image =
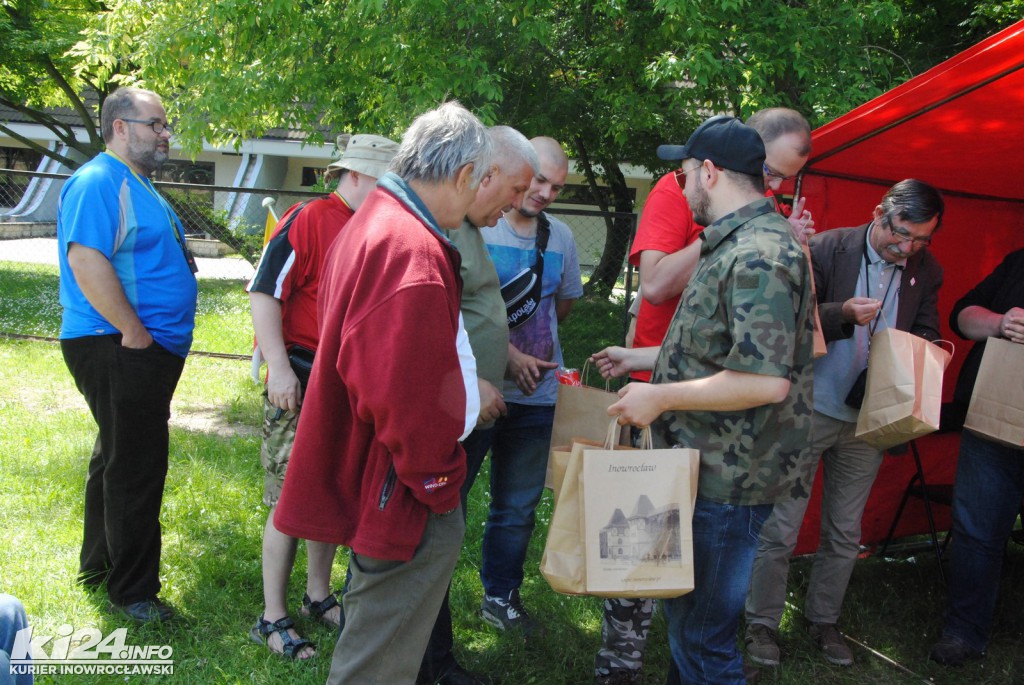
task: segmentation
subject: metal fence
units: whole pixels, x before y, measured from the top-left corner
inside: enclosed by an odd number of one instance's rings
[[[261,249],[268,204],[279,216],[294,204],[319,194],[315,193],[164,182],[154,184],[170,202],[182,221],[199,265],[200,292],[194,352],[244,356],[250,354],[253,337],[244,283],[251,277]],[[57,200],[66,175],[0,169],[0,322],[0,335],[57,338],[61,322],[58,298],[56,227]],[[621,343],[626,324],[626,308],[630,292],[635,289],[635,278],[623,263],[623,272],[611,297],[589,297],[578,303],[569,319],[561,325],[560,334],[568,365],[581,366],[586,355],[609,343]],[[597,211],[555,208],[549,211],[570,225],[575,238],[585,282],[602,257],[609,220],[626,221],[635,229],[635,215],[610,215]]]

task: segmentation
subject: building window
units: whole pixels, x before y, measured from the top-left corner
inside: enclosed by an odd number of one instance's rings
[[[186,160],[169,160],[154,174],[154,180],[160,182],[166,182],[185,183],[199,185],[213,185],[215,177],[215,164],[211,162],[193,162]]]
[[[302,167],[301,187],[307,187],[314,186],[318,184],[322,170],[314,167]]]

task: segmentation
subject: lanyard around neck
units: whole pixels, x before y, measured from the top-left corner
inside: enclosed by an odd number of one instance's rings
[[[193,273],[197,271],[195,260],[185,243],[183,235],[179,231],[171,209],[168,204],[156,190],[150,181],[141,176],[134,168],[113,151],[108,149],[104,152],[124,165],[145,190],[152,196],[157,203],[163,209],[173,236],[181,249],[186,262]]]
[[[899,265],[893,264],[893,270],[891,274],[883,296],[878,314],[869,324],[868,328],[869,332],[869,345],[870,343],[870,337],[873,336],[877,328],[879,318],[884,315],[884,308],[895,279],[902,269]],[[863,260],[864,272],[864,280],[866,295],[870,296],[872,290],[868,268],[868,257],[866,244]]]
[[[347,208],[354,212],[355,210],[351,205],[341,194],[336,188],[333,192],[341,201]]]

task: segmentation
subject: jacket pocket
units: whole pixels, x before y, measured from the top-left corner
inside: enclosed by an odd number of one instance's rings
[[[378,509],[383,512],[394,491],[397,476],[393,462],[389,467],[380,494]]]

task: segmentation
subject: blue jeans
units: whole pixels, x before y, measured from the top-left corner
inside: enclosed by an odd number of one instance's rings
[[[694,684],[744,684],[743,662],[737,647],[737,634],[747,592],[761,527],[772,511],[773,505],[740,506],[715,502],[698,497],[693,516],[693,547],[695,567],[695,590],[687,595],[663,601],[663,609],[668,623],[669,639],[674,668],[670,668],[670,683],[674,671],[678,671],[679,682]]]
[[[1019,512],[1024,490],[1024,451],[993,442],[965,430],[962,435],[952,508],[953,526],[953,544],[950,561],[949,595],[943,634],[958,637],[975,650],[984,651],[989,641],[999,586],[1006,542]]]
[[[523,578],[523,567],[535,522],[535,510],[542,494],[548,458],[554,413],[554,405],[538,406],[508,403],[508,414],[496,422],[491,459],[491,501],[482,544],[482,566],[480,574],[485,593],[492,596],[508,597],[512,590],[520,588]]]
[[[24,608],[19,600],[11,595],[0,594],[0,685],[32,685],[34,676],[30,674],[11,674],[11,658],[31,659],[31,650],[26,654],[13,655],[14,647],[18,632],[28,627],[27,617]],[[19,669],[24,668],[19,665]]]

